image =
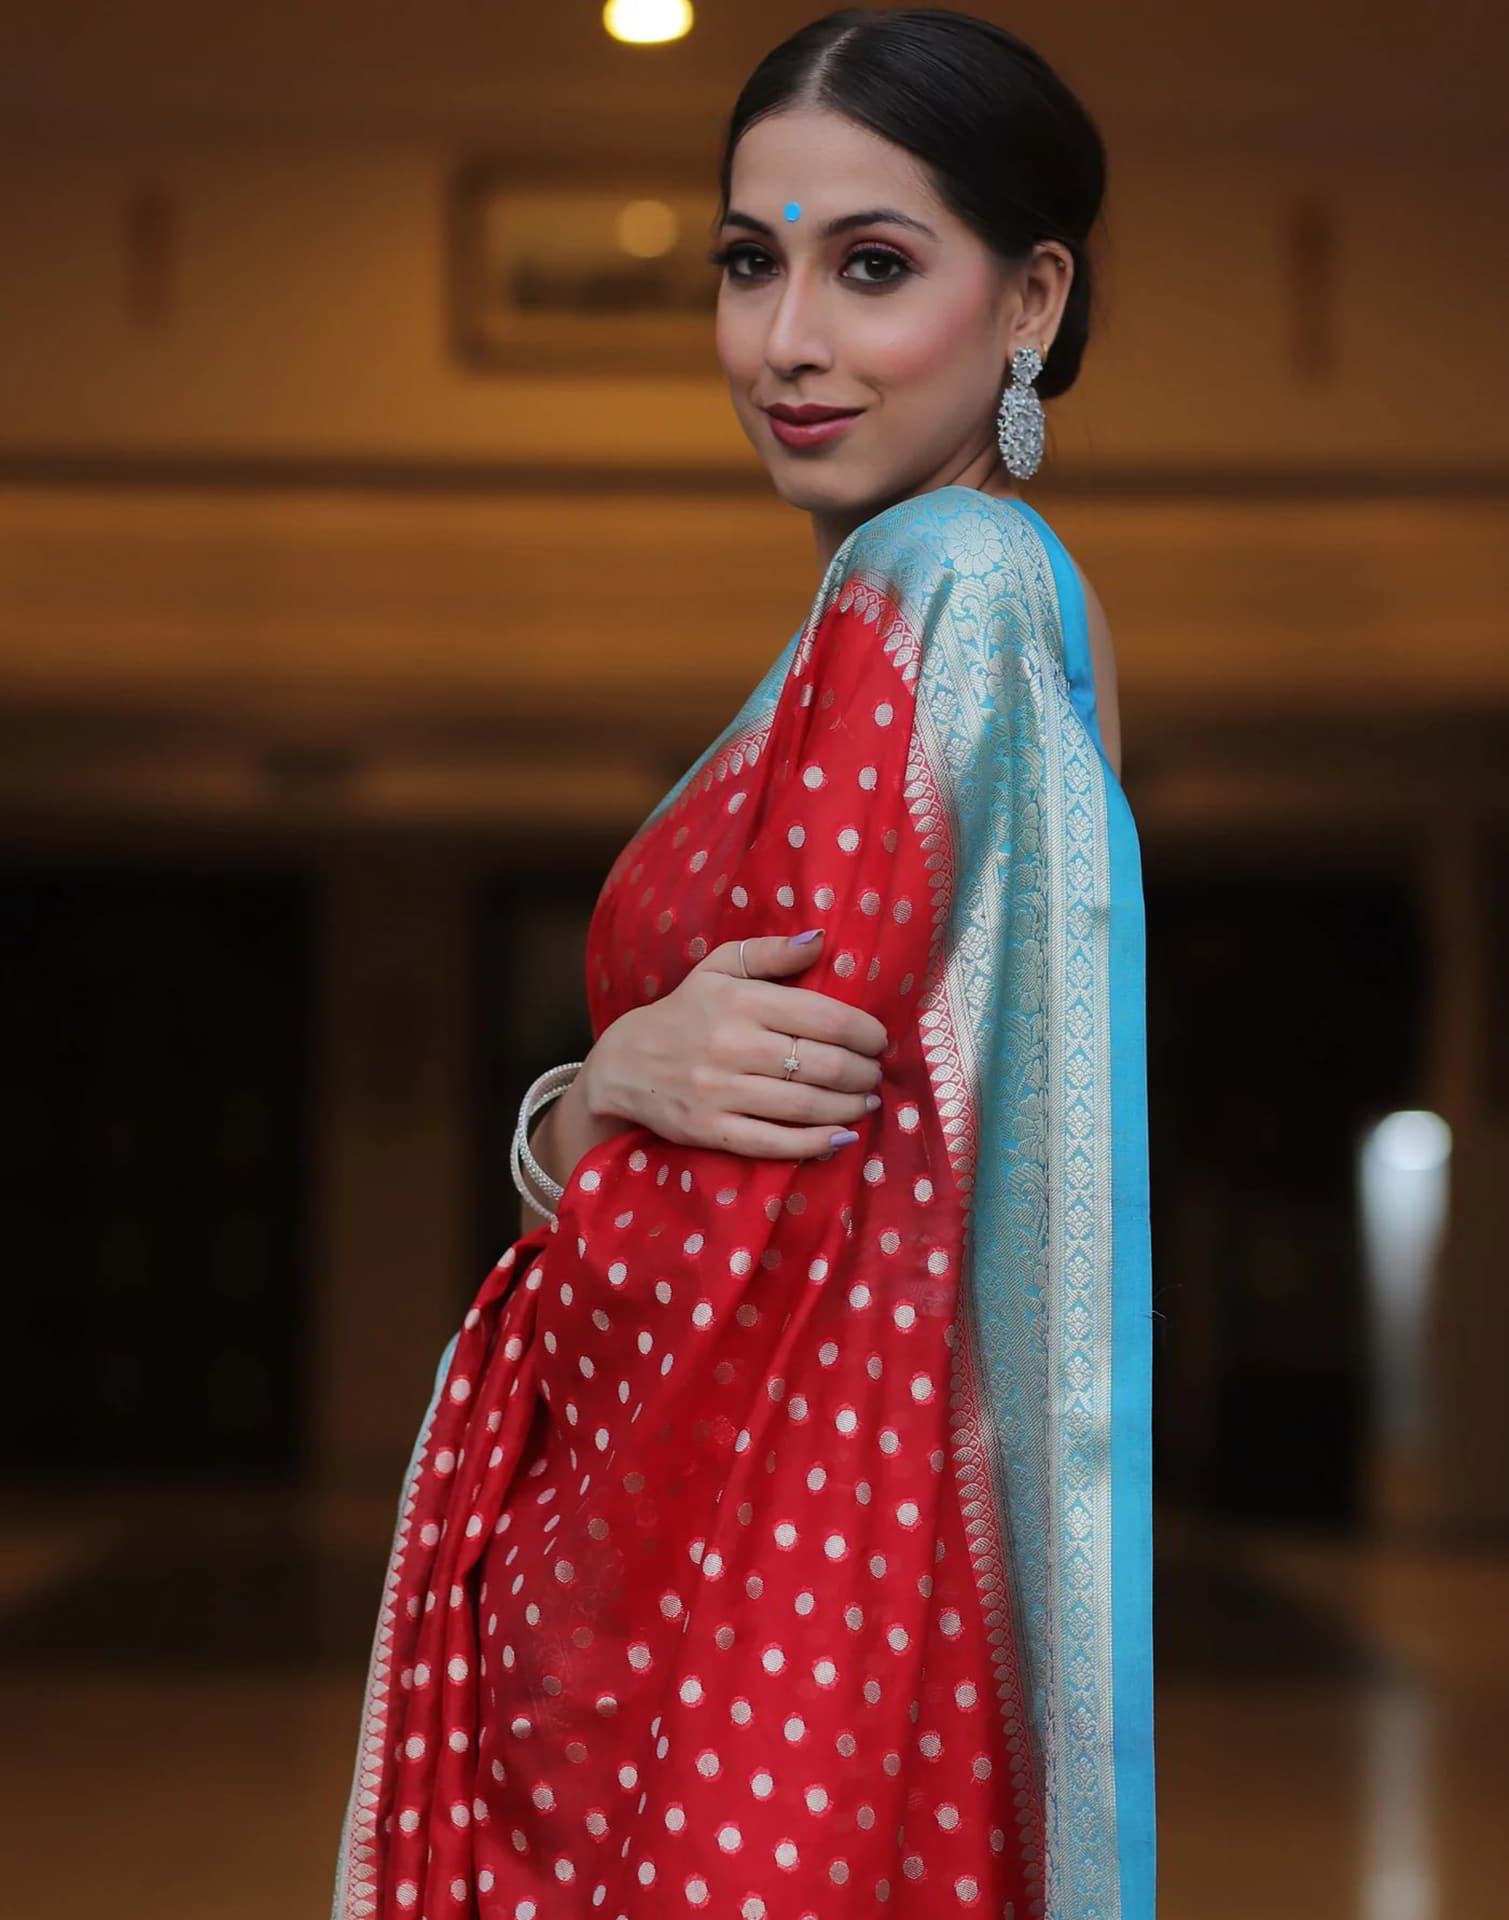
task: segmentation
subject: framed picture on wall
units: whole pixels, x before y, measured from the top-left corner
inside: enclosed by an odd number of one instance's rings
[[[513,165],[485,158],[466,161],[451,179],[447,211],[450,328],[453,351],[465,365],[484,372],[716,375],[711,326],[719,275],[708,259],[717,199],[705,182],[653,176],[584,180],[534,178]]]

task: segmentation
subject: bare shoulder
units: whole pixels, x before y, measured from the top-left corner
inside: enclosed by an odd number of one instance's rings
[[[1099,727],[1107,758],[1119,780],[1121,776],[1121,745],[1116,660],[1108,619],[1094,586],[1075,562],[1085,597]]]

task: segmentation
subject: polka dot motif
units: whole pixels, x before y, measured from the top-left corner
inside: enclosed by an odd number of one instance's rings
[[[400,1522],[379,1631],[364,1761],[373,1811],[355,1838],[375,1920],[411,1913],[433,1920],[671,1920],[679,1912],[768,1920],[873,1914],[895,1920],[1041,1914],[1041,1816],[1010,1636],[988,1620],[975,1565],[990,1537],[968,1530],[953,1471],[961,1236],[968,1196],[954,1097],[941,1113],[936,1064],[947,1050],[922,1001],[934,932],[947,905],[947,854],[919,793],[911,727],[917,646],[873,589],[845,587],[831,615],[801,642],[769,730],[724,744],[615,862],[592,920],[587,971],[594,1030],[664,991],[725,940],[825,926],[823,957],[798,983],[867,1007],[890,1032],[880,1111],[857,1122],[860,1144],[813,1162],[746,1161],[628,1131],[590,1151],[571,1179],[556,1222],[522,1238],[487,1279],[463,1325]]]

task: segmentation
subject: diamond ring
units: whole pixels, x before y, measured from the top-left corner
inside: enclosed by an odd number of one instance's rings
[[[800,1066],[797,1050],[797,1038],[792,1035],[790,1052],[782,1062],[783,1072],[783,1079],[790,1080],[794,1077]]]

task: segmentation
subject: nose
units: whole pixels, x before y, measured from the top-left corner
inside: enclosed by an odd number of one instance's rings
[[[782,379],[789,380],[805,371],[822,371],[832,364],[832,348],[821,288],[814,283],[816,276],[793,266],[782,281],[764,346],[767,365]]]

